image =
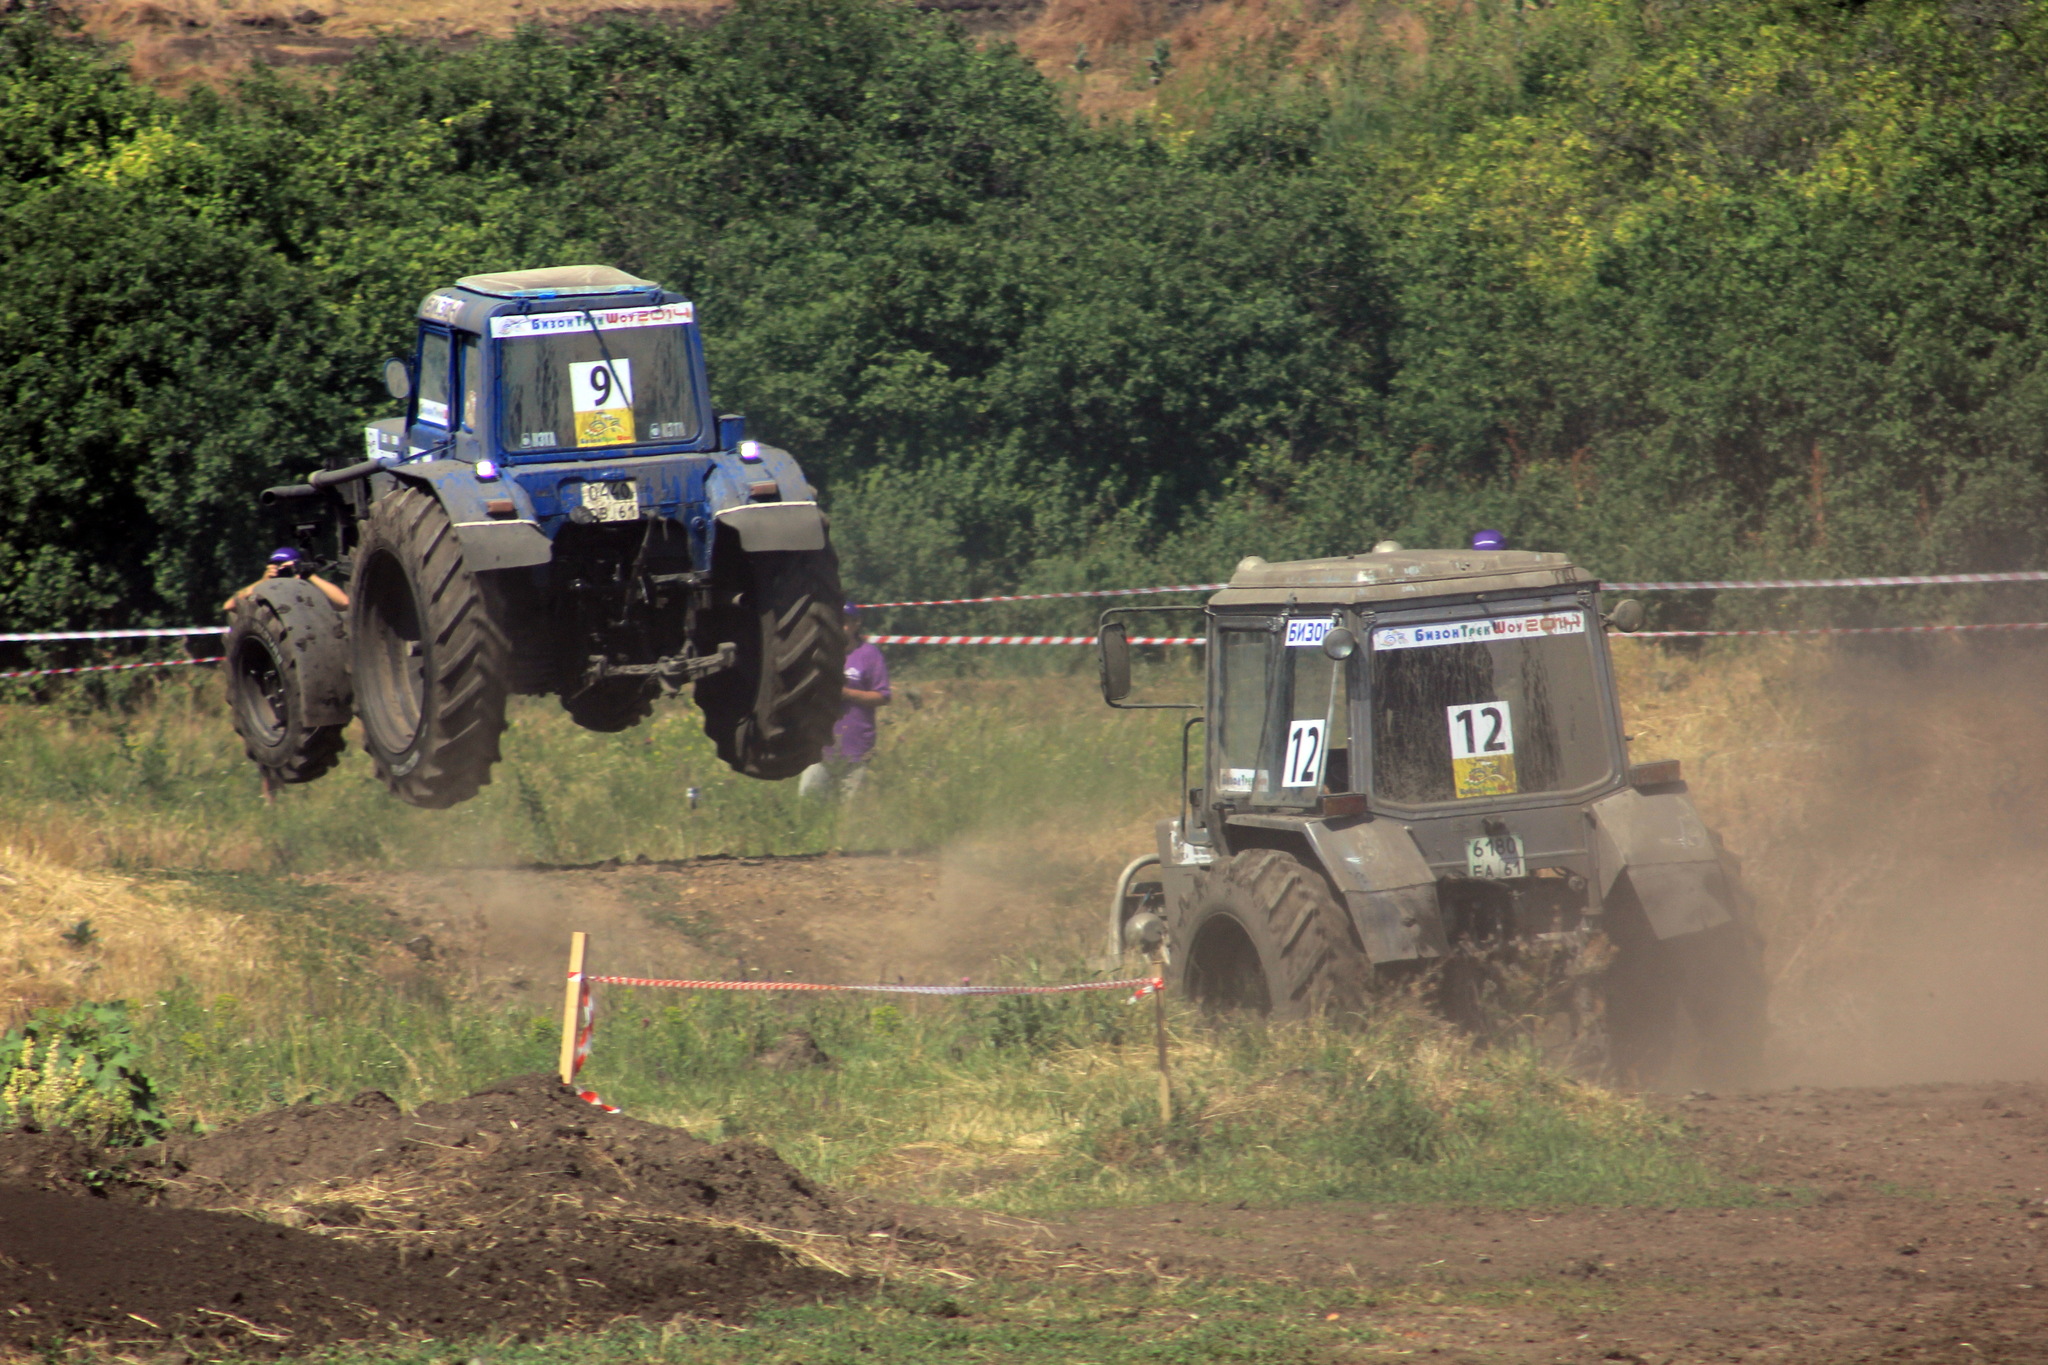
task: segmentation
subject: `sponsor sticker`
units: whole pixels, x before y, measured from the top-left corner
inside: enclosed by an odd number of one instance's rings
[[[1294,618],[1287,621],[1284,645],[1288,647],[1318,647],[1335,623],[1334,618]]]
[[[450,409],[446,402],[421,397],[417,404],[418,421],[444,427],[448,427],[450,418]]]
[[[1251,792],[1257,775],[1253,769],[1237,768],[1223,769],[1219,775],[1218,790],[1219,794],[1239,794]]]
[[[494,317],[491,321],[491,334],[494,338],[507,339],[562,334],[590,333],[591,319],[595,319],[598,331],[686,324],[693,322],[693,305],[687,302],[632,309],[592,309],[584,311],[537,313]]]
[[[1455,797],[1461,799],[1514,794],[1518,789],[1514,760],[1514,748],[1510,704],[1505,701],[1492,701],[1446,707],[1451,747]]]
[[[1408,649],[1460,644],[1500,642],[1560,635],[1579,635],[1586,631],[1584,610],[1569,610],[1476,620],[1437,622],[1408,626],[1384,626],[1373,630],[1373,647],[1377,650]]]
[[[438,293],[427,298],[421,306],[420,315],[424,318],[445,323],[453,322],[463,308],[463,300],[450,294]]]
[[[629,443],[635,440],[632,388],[631,361],[621,358],[605,361],[570,363],[569,368],[577,447],[585,447]]]

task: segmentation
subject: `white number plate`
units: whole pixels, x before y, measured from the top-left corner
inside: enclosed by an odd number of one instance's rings
[[[640,511],[636,484],[631,479],[613,482],[585,482],[582,486],[583,507],[598,521],[607,522],[633,521],[639,519]]]
[[[1522,840],[1517,836],[1508,835],[1467,840],[1468,874],[1475,878],[1502,879],[1524,877],[1526,872]]]

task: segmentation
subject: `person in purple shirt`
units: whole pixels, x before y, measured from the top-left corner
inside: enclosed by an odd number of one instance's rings
[[[861,787],[867,762],[877,738],[875,710],[890,703],[891,693],[887,664],[878,646],[866,639],[857,607],[849,602],[844,609],[844,627],[850,647],[845,658],[843,691],[844,711],[835,727],[833,743],[826,748],[820,762],[805,770],[799,780],[800,795],[819,798],[837,790],[842,800],[850,800]]]

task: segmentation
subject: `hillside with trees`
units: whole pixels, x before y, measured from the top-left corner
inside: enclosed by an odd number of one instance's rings
[[[1426,42],[1360,29],[1305,60],[1274,42],[1163,83],[1149,112],[1096,119],[1014,48],[886,0],[747,0],[695,28],[612,22],[565,36],[534,28],[458,50],[386,41],[320,81],[259,69],[227,90],[163,96],[47,14],[0,17],[0,362],[11,418],[0,432],[0,618],[14,628],[136,624],[205,614],[269,539],[252,494],[360,446],[360,422],[385,411],[376,362],[404,346],[418,297],[461,274],[574,260],[614,262],[697,299],[719,404],[797,454],[826,490],[853,592],[867,598],[1213,578],[1239,557],[1356,550],[1383,536],[1437,543],[1497,525],[1517,544],[1570,550],[1608,576],[2010,568],[2042,564],[2048,391],[2048,15],[2038,3],[1481,3],[1413,10]]]

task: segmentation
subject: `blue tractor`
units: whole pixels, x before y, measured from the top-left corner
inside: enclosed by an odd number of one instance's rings
[[[714,416],[692,303],[654,283],[606,266],[577,266],[466,277],[422,301],[412,359],[387,363],[385,382],[406,413],[367,427],[365,459],[262,494],[349,584],[346,620],[302,579],[271,578],[234,614],[226,665],[231,716],[249,754],[275,782],[307,782],[332,768],[353,715],[380,779],[406,803],[442,809],[475,795],[497,760],[509,694],[555,694],[576,723],[596,731],[622,731],[650,715],[653,699],[690,683],[721,760],[753,778],[786,779],[817,760],[840,713],[844,645],[837,563],[815,492],[789,453],[744,438],[742,418]]]

